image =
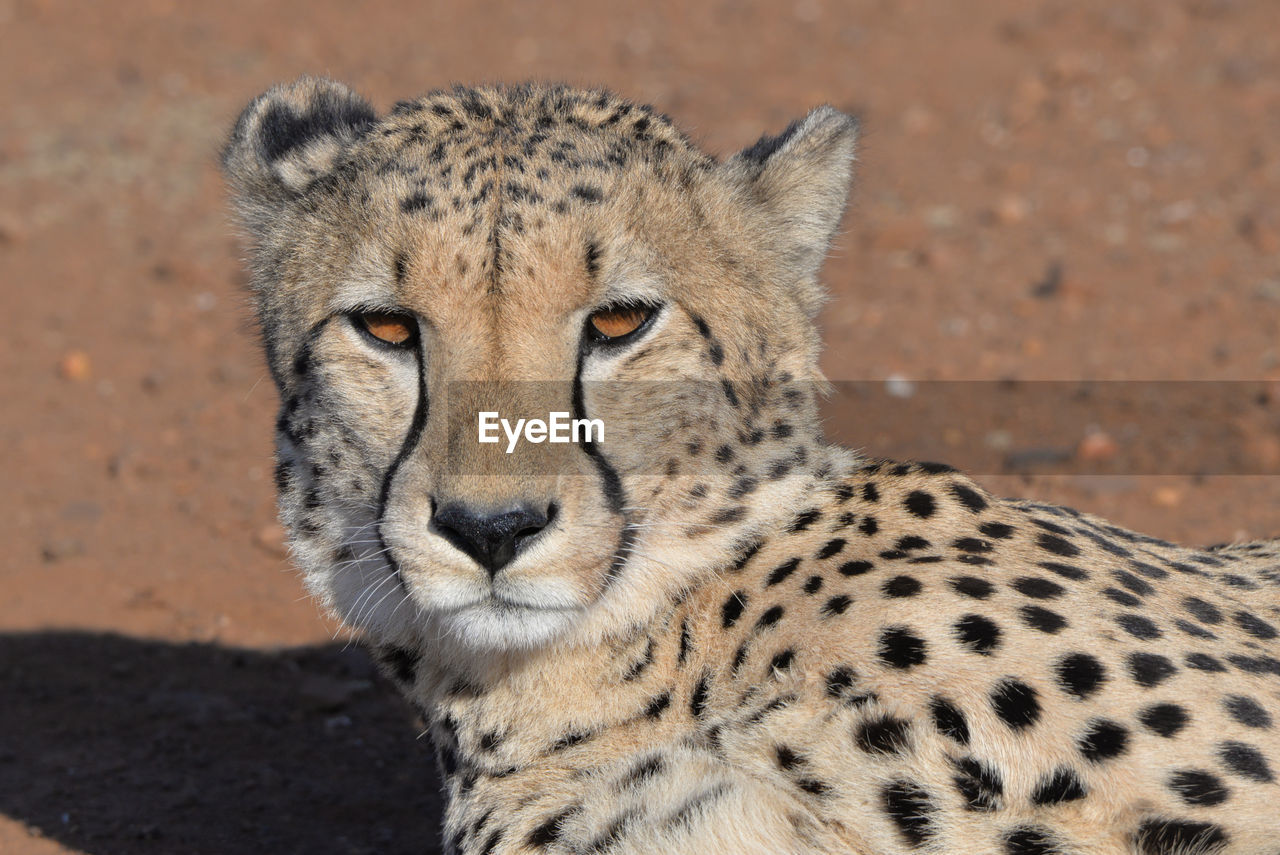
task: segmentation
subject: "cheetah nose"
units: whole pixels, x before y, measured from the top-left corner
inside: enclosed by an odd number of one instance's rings
[[[497,512],[484,511],[456,504],[436,504],[431,523],[431,529],[479,563],[493,577],[540,534],[555,518],[558,509],[554,502],[541,511],[530,505],[523,505]]]

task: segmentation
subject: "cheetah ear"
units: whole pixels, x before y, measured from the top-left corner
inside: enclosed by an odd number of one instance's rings
[[[858,124],[856,119],[829,106],[820,106],[776,136],[766,136],[725,163],[723,168],[764,211],[773,238],[787,268],[795,271],[809,286],[802,298],[807,310],[815,313],[821,298],[811,283],[818,274],[847,203],[856,155]]]
[[[252,101],[241,114],[222,153],[222,166],[242,214],[253,224],[255,214],[269,216],[309,186],[312,182],[330,172],[345,148],[360,137],[378,120],[370,104],[343,84],[322,78],[304,77],[288,84],[278,85]]]

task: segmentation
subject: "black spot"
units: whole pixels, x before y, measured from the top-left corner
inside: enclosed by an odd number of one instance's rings
[[[964,746],[969,743],[970,735],[967,721],[962,711],[953,703],[947,699],[936,695],[930,702],[930,709],[935,726],[939,732]]]
[[[971,576],[962,576],[949,579],[948,584],[958,593],[975,599],[984,600],[991,596],[995,590],[994,585],[984,579]]]
[[[878,532],[879,528],[877,520],[871,516],[865,516],[858,527],[860,532],[867,536],[873,536]]]
[[[558,739],[553,745],[551,750],[554,752],[562,751],[582,743],[589,739],[593,734],[590,732],[573,732],[566,734]]]
[[[1024,606],[1019,609],[1019,613],[1023,621],[1031,628],[1050,634],[1055,634],[1063,629],[1067,624],[1066,618],[1057,613],[1039,606]]]
[[[1011,728],[1017,730],[1031,726],[1039,719],[1041,711],[1037,693],[1035,689],[1013,678],[1005,678],[998,683],[990,695],[993,708],[1002,721]]]
[[[1063,595],[1066,591],[1062,586],[1047,579],[1036,577],[1021,577],[1014,580],[1011,584],[1014,589],[1025,596],[1037,599],[1054,599]]]
[[[910,747],[910,725],[908,721],[886,714],[863,722],[856,731],[855,740],[859,748],[870,754],[900,754]]]
[[[780,565],[772,571],[767,578],[765,587],[770,587],[780,583],[789,577],[796,570],[800,563],[800,558],[796,557]]]
[[[1105,669],[1100,661],[1091,655],[1082,653],[1073,653],[1061,659],[1055,667],[1059,683],[1065,691],[1083,700],[1093,694],[1107,679]]]
[[[643,714],[650,718],[657,718],[661,716],[666,709],[670,706],[671,700],[670,692],[663,692],[649,701]]]
[[[1250,613],[1245,611],[1239,611],[1235,613],[1234,618],[1238,626],[1251,636],[1263,640],[1275,639],[1280,634],[1273,626]]]
[[[749,649],[749,641],[744,641],[737,649],[731,663],[732,670],[736,673],[747,657]]]
[[[722,627],[727,629],[735,624],[741,616],[746,606],[747,596],[743,591],[736,591],[728,597],[722,606]]]
[[[1141,606],[1141,600],[1137,597],[1130,593],[1113,587],[1109,587],[1102,590],[1101,594],[1119,605],[1131,608]]]
[[[1032,518],[1032,523],[1045,530],[1060,535],[1070,535],[1070,530],[1056,523],[1044,519]],[[1048,506],[1032,503],[1026,503],[1041,510],[1055,510]]]
[[[1145,640],[1152,640],[1162,636],[1162,632],[1153,621],[1140,615],[1132,614],[1123,614],[1116,617],[1116,622],[1127,632],[1134,637]]]
[[[695,686],[690,699],[690,712],[696,718],[700,717],[705,710],[709,689],[710,675],[704,672]]]
[[[409,213],[429,208],[433,204],[434,200],[431,196],[424,193],[416,193],[403,199],[400,205],[402,212]]]
[[[1081,568],[1071,565],[1058,562],[1040,562],[1038,566],[1069,580],[1080,581],[1087,579],[1089,574]]]
[[[817,593],[823,585],[824,581],[822,577],[816,575],[808,578],[802,588],[805,593],[809,595]]]
[[[638,762],[619,782],[621,786],[629,786],[638,783],[662,773],[665,768],[665,762],[661,755],[653,755]]]
[[[1225,766],[1234,773],[1250,780],[1260,783],[1270,783],[1275,779],[1262,752],[1256,747],[1236,741],[1228,741],[1220,744],[1218,754]]]
[[[1069,541],[1058,535],[1042,533],[1037,536],[1037,545],[1041,548],[1054,554],[1066,557],[1073,557],[1079,555],[1079,549]]]
[[[871,562],[864,560],[857,560],[843,563],[838,569],[839,574],[846,576],[854,576],[863,574],[875,568]]]
[[[1075,772],[1066,768],[1059,768],[1050,775],[1039,782],[1032,795],[1032,802],[1039,806],[1055,804],[1078,800],[1085,797],[1087,791]]]
[[[879,658],[891,667],[905,669],[922,664],[926,661],[926,645],[924,640],[913,634],[906,626],[892,626],[883,630],[880,636],[878,648]]]
[[[746,514],[746,508],[742,506],[737,506],[723,509],[718,511],[709,518],[710,524],[717,526],[735,522],[743,518]]]
[[[1142,855],[1213,855],[1223,849],[1229,841],[1228,835],[1218,826],[1212,823],[1158,818],[1146,820],[1141,824],[1135,836],[1135,842]]]
[[[839,615],[844,613],[852,603],[852,599],[847,595],[842,594],[831,597],[823,606],[822,609],[823,614],[829,616]]]
[[[573,186],[570,191],[571,195],[590,203],[599,203],[603,198],[603,194],[600,188],[590,185],[579,184]]]
[[[506,831],[502,828],[498,828],[491,834],[484,845],[478,851],[478,855],[490,855],[501,841]]]
[[[882,589],[884,596],[892,598],[901,598],[914,596],[922,590],[922,584],[912,576],[900,575],[889,580],[883,584]]]
[[[811,508],[797,515],[787,527],[787,531],[792,533],[801,532],[807,530],[810,526],[821,518],[822,514],[820,510],[816,508]]]
[[[687,619],[682,620],[677,659],[677,665],[682,666],[685,662],[691,646],[691,636]]]
[[[1215,639],[1218,637],[1214,633],[1198,625],[1183,619],[1175,619],[1174,625],[1183,632],[1194,637],[1205,639]]]
[[[1158,685],[1176,673],[1177,668],[1168,658],[1160,654],[1142,653],[1133,653],[1127,658],[1130,672],[1135,682],[1147,689]]]
[[[763,547],[763,542],[759,541],[755,541],[746,546],[735,561],[733,569],[734,573],[742,571],[750,561],[759,551]]]
[[[1183,607],[1194,617],[1203,623],[1214,625],[1220,624],[1224,619],[1220,610],[1205,600],[1195,597],[1187,597],[1182,602]]]
[[[414,653],[406,648],[390,645],[377,648],[377,652],[380,659],[391,671],[396,680],[402,683],[411,684],[415,682],[418,659]]]
[[[926,474],[933,475],[952,473],[958,471],[952,466],[941,462],[923,461],[916,464],[918,470]]]
[[[936,502],[932,494],[925,491],[916,490],[909,493],[903,503],[905,508],[913,515],[920,518],[930,518],[936,511]]]
[[[785,745],[780,745],[776,747],[776,760],[778,767],[785,771],[789,771],[807,762],[804,757]]]
[[[978,513],[988,508],[988,502],[981,494],[969,486],[958,483],[952,483],[949,488],[953,496],[966,508],[974,513]]]
[[[882,792],[884,808],[902,836],[911,847],[919,847],[928,841],[935,833],[932,815],[934,809],[927,792],[914,782],[908,781],[896,781],[887,785]]]
[[[984,655],[991,655],[992,651],[999,647],[1001,640],[1001,632],[998,626],[988,618],[975,614],[968,614],[959,619],[954,626],[954,630],[960,642],[975,652]]]
[[[978,530],[985,536],[995,539],[1004,539],[1009,537],[1015,530],[1013,526],[997,522],[987,522],[980,525]]]
[[[1248,656],[1240,654],[1231,654],[1226,657],[1232,665],[1248,673],[1265,674],[1270,674],[1274,676],[1280,676],[1280,659],[1268,656]]]
[[[952,544],[953,548],[963,551],[973,553],[981,553],[990,552],[993,548],[990,542],[978,538],[966,537],[955,540]]]
[[[847,667],[840,667],[830,673],[826,680],[826,689],[828,696],[835,698],[843,697],[845,693],[857,680],[856,672],[852,669]]]
[[[1098,719],[1091,722],[1088,729],[1078,739],[1077,746],[1083,756],[1090,762],[1099,763],[1122,755],[1128,749],[1129,733],[1127,728],[1116,722],[1104,719]]]
[[[1238,695],[1232,695],[1223,698],[1223,705],[1227,712],[1239,723],[1252,728],[1266,729],[1272,727],[1272,719],[1269,713],[1254,699]]]
[[[550,817],[531,831],[527,839],[527,845],[536,848],[546,848],[557,842],[563,824],[577,809],[571,808]]]
[[[1171,738],[1184,728],[1189,723],[1189,715],[1181,706],[1171,703],[1161,703],[1146,707],[1138,712],[1137,718],[1146,728],[1159,735],[1166,738]]]
[[[1190,653],[1185,658],[1185,662],[1188,667],[1197,670],[1213,673],[1225,673],[1228,669],[1219,660],[1210,655],[1202,653]]]
[[[406,257],[403,253],[396,253],[393,263],[394,274],[397,282],[403,282],[407,272],[408,261]]]
[[[824,560],[830,558],[843,550],[846,544],[846,540],[842,538],[836,538],[827,542],[816,555],[816,560]]]
[[[1124,587],[1135,594],[1142,596],[1146,596],[1153,593],[1154,589],[1149,583],[1126,571],[1122,570],[1114,570],[1112,576]]]
[[[796,655],[794,651],[790,649],[785,649],[774,656],[770,663],[770,671],[783,671],[788,670],[793,663]]]
[[[865,502],[874,503],[879,501],[880,495],[875,483],[868,482],[863,485],[862,492],[862,497]]]
[[[1210,807],[1221,804],[1229,798],[1229,791],[1216,776],[1201,770],[1180,770],[1172,774],[1168,783],[1169,788],[1182,798],[1188,805]]]
[[[727,379],[721,379],[721,385],[722,391],[729,404],[736,409],[740,407],[740,402],[737,394],[731,382]]]
[[[654,656],[656,645],[655,640],[650,636],[643,655],[631,665],[623,676],[624,681],[632,681],[636,679],[644,673],[654,660]]]
[[[831,789],[829,785],[815,779],[801,779],[796,781],[796,784],[799,788],[812,795],[819,796],[824,796],[828,795]]]
[[[1007,832],[1003,839],[1005,855],[1062,855],[1062,850],[1058,846],[1054,837],[1044,829],[1033,826],[1019,826]]]
[[[593,278],[599,274],[600,268],[600,259],[601,251],[599,245],[593,241],[588,241],[585,252],[585,264],[587,272]]]
[[[1000,775],[994,768],[971,757],[964,757],[951,760],[958,774],[953,777],[953,781],[965,802],[967,810],[988,812],[998,810],[1003,792],[1003,785]]]
[[[478,744],[481,751],[489,752],[498,747],[502,741],[502,736],[500,732],[496,731],[490,731],[481,735]]]
[[[785,608],[780,605],[775,605],[766,610],[760,617],[757,622],[756,627],[760,629],[771,627],[780,621],[785,613]]]

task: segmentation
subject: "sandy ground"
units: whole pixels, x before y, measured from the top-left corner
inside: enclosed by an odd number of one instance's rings
[[[826,101],[861,115],[866,129],[856,199],[824,277],[835,297],[823,316],[827,374],[843,384],[829,411],[833,435],[875,454],[947,459],[976,469],[996,491],[1060,501],[1170,539],[1207,542],[1280,534],[1280,23],[1273,0],[1025,0],[598,4],[246,2],[97,4],[0,0],[0,316],[9,322],[0,342],[0,441],[4,464],[0,543],[0,853],[433,852],[438,812],[432,766],[411,714],[308,600],[287,564],[272,513],[269,435],[275,401],[254,338],[214,155],[240,107],[272,83],[308,71],[346,79],[385,109],[396,99],[456,81],[545,78],[606,85],[666,110],[710,150],[725,155]],[[1064,415],[1057,401],[1110,401]]]

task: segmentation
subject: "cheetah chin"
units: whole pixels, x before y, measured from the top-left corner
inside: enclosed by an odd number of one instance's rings
[[[1204,855],[1276,852],[1280,833],[1280,541],[1190,550],[1063,507],[997,498],[946,465],[871,460],[825,443],[818,420],[820,267],[844,210],[855,160],[856,122],[825,106],[723,161],[704,155],[661,114],[603,91],[536,85],[459,88],[400,103],[383,116],[341,83],[307,77],[264,93],[244,110],[222,155],[237,214],[250,246],[251,280],[268,363],[282,400],[276,431],[279,510],[310,591],[368,640],[378,660],[427,723],[448,793],[443,845],[454,853],[1005,853],[1009,855]],[[493,412],[512,423],[559,412],[604,426],[593,441],[479,443],[476,416]]]

